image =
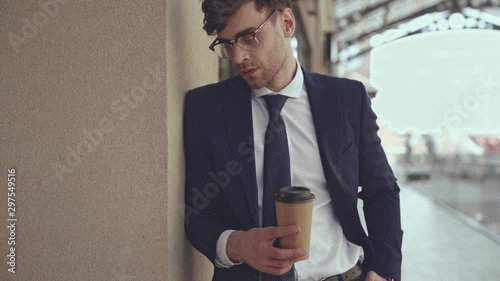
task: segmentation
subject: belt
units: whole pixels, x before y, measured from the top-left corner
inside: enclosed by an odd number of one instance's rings
[[[361,276],[362,272],[362,270],[360,265],[359,263],[354,266],[354,267],[342,274],[340,274],[320,279],[320,281],[339,281],[341,280],[346,281],[350,281],[354,280],[360,276]]]

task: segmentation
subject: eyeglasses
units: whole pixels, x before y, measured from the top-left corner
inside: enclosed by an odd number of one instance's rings
[[[253,31],[246,33],[238,35],[232,40],[228,40],[216,38],[209,47],[209,49],[215,52],[220,58],[225,59],[232,57],[233,53],[234,43],[235,43],[244,50],[250,51],[256,49],[259,44],[259,42],[256,37],[257,33],[278,11],[282,11],[281,9],[277,9],[269,16]]]

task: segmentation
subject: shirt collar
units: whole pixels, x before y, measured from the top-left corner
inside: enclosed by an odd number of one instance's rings
[[[303,73],[300,64],[296,59],[296,72],[294,77],[290,83],[277,93],[286,96],[290,98],[299,98],[302,92],[303,87],[304,83]],[[271,94],[276,93],[265,87],[258,89],[252,89],[252,97],[260,97]]]

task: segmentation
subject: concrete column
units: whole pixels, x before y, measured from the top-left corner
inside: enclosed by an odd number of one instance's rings
[[[0,5],[0,208],[0,280],[115,280],[120,281],[159,280],[210,280],[210,264],[190,247],[184,238],[180,205],[183,200],[182,116],[183,97],[187,89],[217,80],[216,59],[207,48],[210,40],[201,31],[202,19],[199,1],[156,0],[134,1],[96,1],[42,0],[38,1],[3,1]],[[8,230],[7,187],[8,169],[15,169],[15,231]],[[15,273],[9,273],[7,263],[10,247],[15,247]],[[7,239],[15,234],[15,245],[7,245]]]
[[[310,65],[309,70],[320,73],[328,73],[328,72],[324,64],[324,42],[325,40],[321,23],[317,4],[313,3],[313,1],[298,1],[294,3],[295,11],[301,19],[297,24],[301,24],[305,39],[306,39],[310,48],[310,54],[309,61]]]
[[[200,1],[189,1],[169,0],[167,5],[167,116],[168,130],[167,134],[168,140],[168,213],[169,223],[168,230],[168,246],[169,250],[168,269],[168,279],[173,281],[180,280],[211,280],[212,274],[212,266],[207,259],[194,249],[184,237],[183,222],[180,211],[181,203],[184,203],[184,170],[182,136],[182,115],[184,94],[189,89],[218,81],[218,64],[217,56],[207,48],[213,40],[202,30],[203,18]]]

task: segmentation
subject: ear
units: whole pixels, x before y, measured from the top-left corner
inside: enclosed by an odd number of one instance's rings
[[[285,37],[286,38],[290,38],[293,36],[295,28],[295,18],[293,12],[290,8],[285,8],[281,14],[282,14],[281,19],[284,29],[283,29]]]

